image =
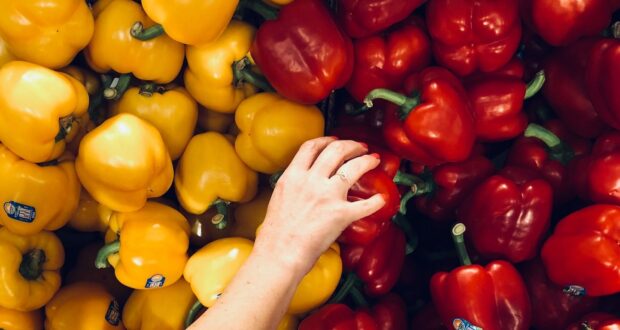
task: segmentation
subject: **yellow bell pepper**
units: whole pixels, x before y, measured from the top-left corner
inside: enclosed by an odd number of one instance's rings
[[[220,38],[211,43],[197,46],[188,46],[186,55],[188,63],[184,76],[185,86],[193,97],[202,105],[210,110],[225,113],[233,113],[241,102],[250,95],[254,94],[256,90],[253,85],[246,80],[252,78],[247,75],[249,63],[245,58],[252,44],[256,30],[252,25],[241,21],[233,20]]]
[[[135,290],[130,297],[124,307],[123,312],[123,322],[128,330],[185,330],[184,323],[187,315],[190,308],[195,301],[195,297],[189,284],[183,279],[181,279],[173,285],[157,290]]]
[[[131,114],[120,114],[109,119],[86,135],[81,142],[76,163],[77,174],[83,186],[97,202],[114,210],[124,212],[137,211],[145,205],[147,198],[158,197],[164,194],[171,186],[174,174],[171,160],[166,147],[158,130],[147,122]]]
[[[255,239],[257,229],[262,223],[265,217],[271,196],[272,190],[268,188],[263,188],[254,199],[249,202],[237,205],[234,212],[234,222],[231,228],[230,236],[241,237],[253,240]]]
[[[195,214],[203,214],[217,199],[229,202],[243,202],[251,200],[257,192],[257,174],[246,166],[237,155],[232,144],[224,135],[214,132],[208,132],[196,135],[191,139],[184,153],[178,163],[175,175],[175,182],[176,194],[181,205],[186,211]]]
[[[0,202],[4,208],[0,213],[0,224],[16,234],[25,235],[32,235],[44,230],[52,231],[60,228],[65,225],[77,209],[80,196],[80,184],[77,177],[74,165],[73,156],[67,154],[52,163],[37,165],[21,159],[0,143]]]
[[[184,45],[164,35],[147,41],[143,41],[133,38],[130,33],[131,28],[137,21],[148,27],[154,24],[144,12],[139,4],[130,0],[115,0],[103,6],[96,12],[95,29],[92,39],[85,51],[86,59],[89,65],[97,72],[103,73],[113,70],[119,73],[131,73],[139,79],[164,83],[172,81],[178,74],[182,66],[184,58]]]
[[[82,189],[79,197],[79,201],[76,212],[72,215],[67,223],[68,226],[78,231],[85,232],[105,232],[108,224],[99,217],[99,210],[100,206],[86,190]]]
[[[4,66],[3,65],[16,59],[16,57],[9,51],[6,43],[2,38],[0,35],[0,67]]]
[[[173,284],[181,277],[188,258],[186,254],[189,246],[189,225],[183,215],[171,207],[153,202],[148,202],[145,207],[135,212],[121,213],[115,213],[111,215],[109,226],[121,238],[109,243],[99,251],[96,261],[97,268],[104,268],[110,265],[114,267],[117,279],[123,284],[134,289],[150,289],[168,286]]]
[[[238,0],[228,0],[224,1],[218,0],[142,0],[142,5],[145,11],[152,20],[162,25],[165,33],[175,40],[188,45],[195,45],[208,43],[217,39],[222,33],[231,19],[239,2]]]
[[[101,83],[98,77],[91,71],[81,67],[71,65],[58,70],[69,75],[79,81],[85,88],[89,96],[95,95],[101,91]]]
[[[101,284],[94,282],[79,282],[63,287],[47,305],[45,309],[46,316],[45,327],[46,330],[116,330],[125,329],[121,320],[121,314],[120,305],[115,299]]]
[[[230,114],[217,112],[205,109],[204,107],[200,106],[198,116],[198,127],[204,131],[211,131],[218,132],[223,134],[227,133],[229,129],[234,122],[234,114]]]
[[[80,50],[88,44],[93,34],[94,28],[94,22],[93,17],[85,1],[81,0],[58,0],[36,1],[10,0],[0,0],[0,37],[5,40],[11,53],[23,60],[55,69],[68,65]]]
[[[235,122],[240,131],[235,142],[235,148],[240,158],[251,168],[261,173],[273,174],[286,168],[303,142],[323,135],[324,129],[324,120],[321,112],[317,107],[298,104],[285,99],[275,93],[260,93],[246,99],[240,104],[235,114]]]
[[[20,61],[14,61],[4,65],[0,70],[0,142],[24,159],[37,163],[50,161],[58,157],[64,152],[66,135],[70,131],[74,118],[86,113],[88,106],[88,95],[85,88],[80,82],[66,74],[57,72],[38,65]]]
[[[0,307],[0,329],[7,330],[39,330],[43,329],[43,321],[41,311],[37,310],[28,312],[24,312],[12,310]]]
[[[140,88],[134,87],[127,90],[123,95],[118,102],[113,105],[112,110],[113,115],[121,113],[131,113],[147,121],[158,129],[167,147],[173,161],[179,158],[193,134],[196,126],[198,111],[197,104],[184,88],[180,87],[169,90],[165,90],[165,88],[157,88],[150,84]]]
[[[190,245],[196,248],[200,248],[212,241],[223,238],[233,236],[230,234],[233,227],[220,221],[217,208],[209,208],[205,213],[196,215],[189,213],[182,209],[180,210],[188,220],[190,227]]]
[[[60,287],[60,269],[64,262],[64,251],[61,241],[51,232],[42,232],[29,236],[22,236],[11,233],[8,229],[3,227],[0,231],[0,307],[21,311],[32,311],[43,307],[54,295]]]
[[[292,3],[295,0],[265,0],[266,3],[275,5],[282,6]]]

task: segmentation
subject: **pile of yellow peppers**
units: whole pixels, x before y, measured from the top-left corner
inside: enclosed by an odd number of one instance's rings
[[[0,329],[90,329],[184,329],[199,312],[213,305],[250,253],[257,230],[264,218],[271,193],[268,177],[284,170],[304,141],[324,135],[324,119],[319,107],[299,104],[283,98],[252,77],[260,74],[249,53],[257,27],[234,18],[239,0],[100,0],[91,5],[85,0],[52,0],[42,1],[0,0],[0,206]],[[300,284],[279,329],[295,329],[299,317],[327,302],[338,285],[342,271],[339,246],[335,243],[318,261]],[[271,0],[268,4],[279,7],[294,0]]]

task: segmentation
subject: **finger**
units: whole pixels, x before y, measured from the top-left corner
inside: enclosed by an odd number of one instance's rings
[[[332,142],[336,140],[336,137],[321,137],[313,139],[307,141],[302,144],[291,162],[287,168],[292,168],[297,169],[308,170],[312,165],[315,161],[320,153]]]
[[[348,216],[344,218],[347,222],[347,226],[351,223],[358,220],[370,215],[376,212],[382,208],[385,204],[385,200],[381,194],[376,194],[367,199],[353,202],[349,202],[345,212],[347,212]]]
[[[310,171],[322,177],[331,177],[334,172],[346,161],[353,158],[361,155],[367,152],[367,147],[365,144],[350,140],[344,140],[342,141],[335,141],[331,143],[320,153],[312,166],[311,166]]]
[[[335,175],[331,177],[330,181],[333,181],[346,192],[367,172],[377,167],[380,163],[379,155],[375,153],[373,154],[360,156],[352,159],[346,162],[337,170]]]

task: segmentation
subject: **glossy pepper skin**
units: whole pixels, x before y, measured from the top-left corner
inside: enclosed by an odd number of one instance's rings
[[[190,308],[195,300],[194,295],[188,282],[182,279],[172,285],[158,290],[134,290],[124,306],[122,313],[122,320],[125,326],[129,330],[184,330],[184,322]]]
[[[620,207],[606,204],[597,204],[579,210],[562,219],[556,227],[553,234],[545,242],[541,252],[541,256],[548,276],[555,283],[564,287],[574,285],[585,289],[585,295],[592,296],[600,296],[612,294],[620,291],[620,272],[616,266],[620,257],[620,248],[617,243],[620,239]]]
[[[16,58],[8,49],[8,47],[6,43],[2,38],[0,35],[0,67],[1,67],[5,64],[14,60],[16,60]]]
[[[566,330],[616,330],[620,328],[620,319],[615,315],[607,313],[599,312],[594,312],[584,316],[581,320],[570,325]]]
[[[370,91],[376,88],[398,89],[407,76],[421,70],[429,65],[431,60],[431,45],[428,35],[421,25],[413,19],[402,24],[397,28],[383,35],[374,35],[354,41],[355,64],[352,76],[346,86],[347,91],[354,97],[356,101],[361,102]],[[404,1],[402,5],[408,5],[416,1]]]
[[[257,32],[251,51],[251,55],[267,79],[279,94],[291,100],[304,104],[314,104],[327,97],[331,91],[344,86],[351,76],[353,68],[353,47],[350,38],[342,31],[334,20],[329,10],[321,0],[297,0],[282,8],[277,19],[268,21],[261,25]]]
[[[49,161],[59,157],[65,150],[67,132],[71,130],[72,121],[86,112],[89,103],[88,94],[82,84],[68,75],[51,70],[35,64],[19,61],[14,61],[4,65],[0,69],[0,132],[0,142],[24,159],[36,163]]]
[[[470,104],[463,87],[456,77],[447,70],[439,67],[431,67],[409,78],[405,85],[405,89],[409,95],[419,92],[419,100],[413,108],[405,109],[403,114],[410,111],[403,121],[397,107],[392,105],[386,107],[383,134],[386,144],[398,155],[415,163],[425,165],[436,165],[447,162],[459,162],[468,158],[473,147],[475,138],[474,123]]]
[[[125,328],[121,320],[121,312],[119,304],[114,298],[102,285],[95,282],[79,282],[63,287],[46,306],[45,310],[46,316],[45,329],[50,330],[67,330],[71,329],[80,330],[94,329],[111,330],[124,330]]]
[[[175,191],[181,205],[188,212],[194,214],[204,213],[217,198],[232,202],[243,202],[251,200],[257,192],[257,174],[243,163],[235,151],[232,143],[222,133],[208,132],[193,136],[178,163],[175,176]]]
[[[448,273],[444,272],[436,273],[431,279],[430,286],[432,299],[444,324],[451,325],[457,330],[459,325],[464,320],[475,326],[485,330],[516,329],[529,329],[531,321],[531,307],[526,286],[518,272],[510,263],[503,261],[494,261],[483,267],[479,265],[462,266]]]
[[[64,262],[64,250],[61,242],[53,233],[44,231],[30,236],[22,236],[14,234],[3,227],[0,231],[0,276],[0,283],[4,283],[0,291],[0,307],[21,311],[32,311],[43,307],[54,295],[59,288],[61,283],[60,270]]]
[[[381,0],[339,0],[339,19],[347,34],[353,38],[358,38],[367,37],[378,33],[407,18],[414,10],[422,5],[426,1],[422,0],[401,1],[395,0],[379,1]]]
[[[268,205],[272,194],[272,190],[268,188],[262,188],[255,197],[255,198],[248,202],[237,205],[234,211],[234,223],[231,229],[231,236],[238,237],[243,237],[251,240],[255,239],[257,229],[263,222],[266,215]]]
[[[134,115],[122,113],[109,119],[85,136],[81,142],[76,163],[77,174],[83,186],[97,202],[116,211],[127,212],[137,211],[145,205],[147,198],[158,197],[164,194],[172,184],[173,174],[172,163],[165,144],[159,132],[154,126]]]
[[[100,218],[99,213],[100,206],[86,190],[82,189],[79,195],[79,200],[76,211],[72,215],[67,223],[68,226],[76,230],[83,232],[105,232],[109,224]]]
[[[185,85],[191,95],[203,106],[210,110],[223,113],[233,113],[244,99],[255,93],[255,87],[250,83],[245,81],[235,74],[235,65],[246,57],[249,53],[256,31],[252,25],[238,20],[232,20],[221,36],[216,40],[210,43],[186,47],[188,66],[184,73],[184,79]]]
[[[184,60],[184,45],[165,35],[146,41],[141,41],[131,36],[130,29],[137,22],[141,22],[147,28],[154,24],[144,12],[139,4],[129,0],[114,0],[101,7],[96,11],[95,20],[95,31],[91,40],[85,51],[86,59],[90,67],[97,72],[104,73],[112,70],[124,74],[131,73],[136,77],[143,80],[153,81],[157,83],[167,83],[171,81],[178,75]]]
[[[364,308],[354,311],[344,304],[328,304],[313,313],[301,322],[298,330],[372,330],[376,329],[387,330],[402,330],[407,329],[407,318],[405,304],[403,300],[397,294],[391,293],[384,297],[371,308]]]
[[[16,311],[0,307],[0,325],[1,329],[8,330],[43,330],[43,321],[42,314],[39,310],[27,312]]]
[[[525,168],[513,167],[506,167],[497,174],[490,177],[475,188],[459,208],[456,215],[469,229],[467,235],[473,246],[480,255],[486,258],[502,258],[515,263],[531,259],[535,257],[546,232],[549,227],[552,207],[553,193],[551,186],[534,172]]]
[[[123,284],[134,289],[155,289],[172,285],[181,277],[188,258],[186,254],[189,246],[189,226],[184,216],[171,207],[154,202],[149,202],[141,209],[134,212],[123,213],[115,212],[110,215],[109,228],[119,236],[120,247],[107,256],[107,262],[114,267],[117,279]]]
[[[620,58],[620,41],[613,39],[604,39],[597,42],[594,46],[591,52],[586,71],[586,82],[589,95],[595,110],[604,121],[608,125],[616,129],[620,129],[620,102],[617,97],[616,91],[611,87],[620,71],[620,65],[617,63]]]
[[[142,6],[147,15],[155,22],[161,24],[166,34],[171,38],[181,43],[189,45],[196,45],[208,43],[217,39],[222,33],[231,19],[239,2],[238,0],[228,1],[219,1],[215,0],[205,1],[196,0],[192,1],[188,1],[178,0],[174,1],[164,0],[147,0],[142,2]]]
[[[196,102],[183,87],[178,87],[168,90],[155,87],[153,92],[153,86],[146,86],[142,88],[133,87],[127,90],[123,95],[118,102],[113,105],[111,111],[111,116],[123,113],[130,113],[146,121],[155,127],[159,132],[167,148],[171,159],[175,160],[179,158],[193,134],[197,123],[198,109]]]
[[[323,114],[316,106],[304,105],[289,101],[274,93],[260,93],[243,100],[235,113],[235,122],[240,131],[235,141],[235,149],[240,158],[252,169],[260,173],[272,174],[285,169],[293,158],[301,145],[308,140],[323,136],[324,124]]]
[[[77,208],[80,196],[80,184],[75,170],[73,156],[66,154],[59,158],[57,164],[51,164],[42,166],[23,160],[9,150],[0,143],[0,202],[4,206],[0,214],[0,225],[4,226],[10,231],[20,235],[32,235],[44,230],[57,230],[66,224]]]
[[[507,64],[516,52],[520,42],[522,30],[518,7],[520,2],[516,0],[495,1],[487,0],[429,0],[426,11],[428,28],[431,36],[435,58],[440,65],[450,69],[459,75],[466,76],[476,71],[491,72],[496,70]]]
[[[2,0],[0,6],[3,10],[0,14],[0,37],[5,41],[10,52],[20,59],[54,69],[60,68],[69,64],[81,49],[89,43],[94,31],[94,19],[86,3],[79,0],[62,1],[58,0],[40,2],[36,1]]]
[[[369,245],[343,245],[342,250],[342,256],[344,268],[351,271],[355,271],[358,276],[365,284],[365,291],[368,295],[375,296],[380,296],[389,292],[395,285],[398,280],[405,260],[406,240],[404,233],[398,228],[390,222],[386,229],[380,234]]]
[[[603,134],[597,139],[592,149],[591,154],[576,160],[569,172],[573,177],[577,190],[581,191],[581,196],[596,203],[603,203],[620,204],[620,197],[617,192],[617,188],[620,183],[620,133],[614,130]]]

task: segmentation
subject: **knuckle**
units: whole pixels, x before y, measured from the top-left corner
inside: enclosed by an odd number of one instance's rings
[[[300,148],[301,151],[312,151],[318,149],[319,145],[319,143],[315,140],[317,139],[311,139],[313,140],[308,140],[303,143]]]

